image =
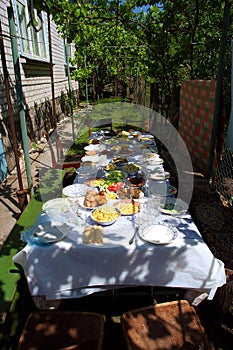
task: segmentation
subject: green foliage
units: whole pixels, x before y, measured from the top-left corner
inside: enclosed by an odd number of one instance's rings
[[[106,87],[111,85],[111,89],[117,86],[126,91],[127,87],[131,89],[132,81],[142,77],[149,81],[157,81],[164,96],[171,96],[173,90],[187,79],[216,79],[218,70],[223,24],[223,17],[225,1],[213,0],[200,1],[196,0],[180,1],[168,0],[154,1],[134,0],[118,1],[96,0],[87,2],[71,0],[36,0],[37,5],[49,10],[60,31],[67,38],[68,42],[75,42],[76,48],[75,59],[71,62],[79,68],[72,73],[73,78],[78,80],[85,91],[86,85],[94,100],[101,96]],[[226,74],[225,85],[229,87],[231,49],[230,42],[232,35],[232,26],[228,31],[228,44],[226,56]],[[140,6],[147,6],[147,12],[140,10]]]
[[[110,103],[117,102],[129,102],[127,98],[104,98],[100,100],[99,100],[94,103],[95,105],[98,104]]]

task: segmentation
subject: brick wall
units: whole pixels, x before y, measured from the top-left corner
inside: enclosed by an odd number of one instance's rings
[[[193,81],[186,81],[182,83],[180,94],[180,109],[179,132],[185,143],[192,159],[194,171],[197,171],[203,173],[203,175],[207,175],[210,146],[210,142],[212,129],[212,125],[214,113],[215,95],[216,81],[209,81],[195,80]]]

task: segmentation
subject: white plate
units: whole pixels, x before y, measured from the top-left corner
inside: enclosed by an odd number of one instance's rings
[[[72,184],[74,185],[65,186],[67,187],[63,188],[63,194],[67,196],[68,197],[73,197],[71,198],[83,196],[85,195],[87,190],[88,190],[88,186],[87,186],[84,184]]]
[[[182,200],[178,198],[169,198],[168,200],[167,198],[165,205],[161,207],[161,212],[165,214],[173,215],[177,215],[181,214],[181,215],[186,213],[188,209],[188,204],[186,203]]]
[[[100,151],[101,147],[101,144],[90,144],[92,145],[88,145],[84,147],[84,150],[89,151],[98,151],[96,152]]]
[[[154,141],[150,139],[141,138],[140,140],[143,145],[149,145],[153,144]]]
[[[154,136],[152,134],[146,133],[141,133],[141,137],[143,138],[154,139]]]
[[[80,206],[84,209],[91,210],[95,209],[97,207],[86,207],[84,204],[85,196],[81,196],[83,197],[79,197],[78,201]]]
[[[162,223],[158,224],[152,224],[148,226],[148,224],[143,225],[139,230],[139,235],[141,239],[147,242],[160,245],[163,245],[171,243],[177,236],[177,231],[175,227],[172,227]]]
[[[96,166],[83,166],[79,167],[76,171],[77,174],[81,176],[90,176],[96,174],[98,169],[97,168]]]
[[[169,179],[170,175],[169,172],[158,172],[152,173],[154,172],[148,174],[148,176],[149,179],[160,181],[164,180]]]
[[[149,152],[144,154],[144,158],[148,161],[156,159],[160,159],[160,157],[157,153],[153,153]]]
[[[148,165],[155,165],[153,166],[157,165],[160,165],[164,163],[164,160],[160,158],[154,158],[152,159],[147,159],[146,162]]]
[[[95,207],[86,207],[84,204],[85,196],[80,197],[78,198],[78,202],[81,208],[88,210],[93,210],[99,207],[100,206],[102,205],[100,205]],[[112,203],[110,202],[115,201],[115,199],[108,199],[107,197],[107,203],[105,204]]]
[[[38,224],[32,231],[32,238],[39,243],[45,243],[43,244],[53,243],[62,240],[65,236],[65,232],[64,232],[66,224],[59,222],[58,223],[49,221],[41,224]]]
[[[97,163],[101,160],[100,156],[96,155],[94,156],[85,156],[81,158],[81,161],[84,162],[92,162]]]
[[[70,211],[70,207],[69,203],[66,198],[56,198],[48,201],[43,204],[42,209],[46,211],[47,210],[53,210],[59,213]]]

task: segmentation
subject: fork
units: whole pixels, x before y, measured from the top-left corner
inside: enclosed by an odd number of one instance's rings
[[[130,246],[132,243],[133,243],[139,229],[139,227],[136,227],[135,231],[133,235],[129,241]]]

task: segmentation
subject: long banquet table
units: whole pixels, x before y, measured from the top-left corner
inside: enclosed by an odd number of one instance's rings
[[[108,243],[101,245],[92,245],[83,244],[83,234],[79,222],[79,217],[73,213],[65,210],[58,213],[54,211],[52,215],[42,211],[36,218],[34,226],[25,231],[23,235],[24,239],[27,243],[23,249],[14,256],[14,262],[21,265],[25,274],[32,297],[43,296],[48,300],[68,298],[77,298],[101,291],[125,287],[146,286],[172,287],[198,291],[207,295],[208,299],[212,299],[218,287],[226,283],[224,266],[223,262],[215,258],[203,240],[200,233],[188,212],[184,215],[179,217],[164,214],[160,215],[160,221],[176,227],[177,236],[170,244],[164,245],[152,244],[143,240],[137,235],[133,243],[129,245],[129,240],[136,229],[141,213],[129,216],[122,216],[112,225],[104,227],[104,239]],[[38,244],[29,238],[36,226],[45,224],[48,231],[56,225],[64,234],[63,239],[51,244]],[[87,223],[92,225],[87,209],[79,208],[79,215],[86,215]],[[78,175],[74,183],[82,182]],[[66,201],[65,197],[60,201]]]

